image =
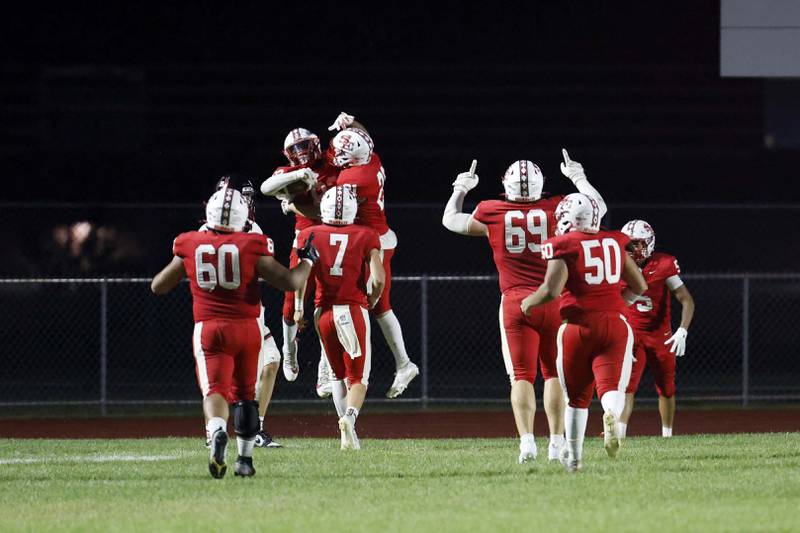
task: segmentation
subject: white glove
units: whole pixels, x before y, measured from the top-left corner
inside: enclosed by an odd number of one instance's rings
[[[670,353],[675,353],[676,357],[683,357],[685,353],[686,339],[689,332],[684,328],[680,326],[676,331],[673,336],[666,340],[663,344],[668,345],[672,343],[670,349]]]
[[[292,202],[290,200],[286,198],[282,198],[281,201],[281,209],[284,215],[288,215],[289,211],[289,206]]]
[[[345,112],[341,112],[333,123],[328,128],[329,131],[340,131],[350,126],[354,122],[355,118],[354,116],[350,115]]]
[[[466,193],[476,187],[479,181],[479,177],[475,172],[477,165],[477,160],[473,160],[469,171],[458,174],[456,180],[452,183],[454,190]]]
[[[303,179],[311,188],[315,187],[316,183],[319,173],[316,172],[307,167],[302,168],[303,174]]]
[[[560,166],[562,174],[568,178],[574,183],[581,179],[586,179],[586,175],[583,168],[582,164],[576,161],[571,160],[566,149],[562,148],[562,153],[564,161]]]

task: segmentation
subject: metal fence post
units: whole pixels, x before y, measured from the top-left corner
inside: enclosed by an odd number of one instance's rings
[[[106,279],[102,279],[100,283],[100,352],[99,356],[100,394],[100,406],[102,415],[107,415],[107,373],[108,357],[107,334],[108,325],[107,321],[108,303],[108,283]]]
[[[420,310],[421,354],[421,399],[423,407],[427,407],[429,397],[428,396],[428,275],[423,275],[420,280],[421,298]]]
[[[749,402],[749,347],[750,343],[749,320],[750,280],[746,275],[743,279],[742,290],[742,405],[747,406]]]

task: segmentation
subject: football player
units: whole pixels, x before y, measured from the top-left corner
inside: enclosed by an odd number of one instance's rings
[[[262,234],[244,233],[250,209],[239,191],[226,184],[213,194],[206,206],[206,231],[196,231],[180,234],[173,243],[173,260],[152,279],[151,290],[160,295],[170,291],[185,277],[189,278],[195,324],[193,339],[197,378],[203,397],[203,408],[211,441],[209,453],[209,470],[213,478],[221,478],[226,474],[227,424],[230,403],[234,413],[234,428],[237,435],[238,456],[234,469],[236,475],[248,477],[255,474],[252,455],[259,424],[258,404],[255,400],[259,360],[263,342],[262,323],[259,319],[261,296],[258,280],[259,276],[281,290],[295,290],[305,282],[317,255],[310,238],[298,255],[304,262],[289,271],[273,258],[274,248],[272,240]]]
[[[302,245],[315,236],[320,258],[311,274],[316,278],[315,311],[315,322],[334,376],[332,383],[332,394],[337,413],[341,437],[341,449],[360,449],[355,424],[366,394],[371,364],[370,322],[368,312],[379,301],[384,286],[385,274],[380,254],[381,244],[379,235],[374,229],[354,223],[358,209],[357,199],[351,187],[338,186],[325,192],[320,204],[322,225],[307,228],[298,235],[298,243]],[[371,293],[367,294],[366,282],[369,276],[372,281]]]
[[[621,231],[631,238],[627,250],[640,269],[649,288],[635,303],[626,310],[626,315],[635,335],[635,361],[626,394],[625,408],[619,424],[621,436],[625,436],[627,427],[634,405],[634,399],[646,362],[652,372],[659,400],[658,404],[662,425],[662,437],[671,437],[676,406],[675,399],[675,378],[676,358],[684,355],[689,326],[693,317],[695,306],[692,296],[680,276],[680,269],[677,259],[669,254],[655,251],[655,234],[651,226],[644,220],[631,220],[624,225]],[[671,296],[675,297],[681,305],[681,320],[676,332],[672,332],[670,310]]]
[[[558,460],[564,443],[564,401],[556,367],[556,334],[561,322],[557,299],[534,310],[529,317],[520,312],[521,300],[542,284],[547,264],[540,254],[541,243],[553,235],[555,224],[554,211],[564,196],[542,197],[544,177],[538,166],[528,160],[519,160],[510,165],[501,179],[505,193],[503,199],[481,201],[471,215],[461,212],[465,195],[478,184],[474,161],[469,172],[459,174],[453,184],[454,191],[445,208],[442,223],[449,230],[459,234],[488,238],[499,277],[502,296],[499,312],[502,354],[511,385],[511,403],[520,439],[519,464],[535,459],[537,452],[533,432],[536,404],[534,384],[537,373],[537,358],[544,380],[544,404],[550,431],[548,460]],[[562,150],[564,161],[561,166],[562,173],[572,181],[579,190],[594,198],[600,209],[600,217],[606,212],[605,202],[597,191],[589,182],[581,164],[570,159],[566,150]]]
[[[326,190],[335,185],[339,169],[328,162],[322,154],[319,137],[305,128],[295,128],[288,133],[284,141],[283,153],[290,165],[277,168],[269,179],[262,184],[261,189],[264,194],[273,195],[281,200],[281,207],[284,214],[295,214],[295,239],[290,256],[290,267],[299,263],[294,250],[296,238],[300,231],[315,224],[319,219],[319,201]],[[284,357],[283,372],[287,381],[294,381],[299,376],[299,366],[297,360],[297,335],[299,322],[295,320],[296,310],[301,318],[303,314],[303,299],[296,292],[287,292],[284,297],[284,303],[282,313],[283,344],[282,349]],[[317,393],[320,397],[330,396],[330,387],[327,383],[329,370],[325,356],[321,354],[318,372]],[[314,279],[309,279],[310,286],[307,292],[314,293]]]
[[[397,236],[388,226],[385,210],[385,187],[386,175],[379,156],[374,152],[374,144],[368,132],[348,113],[341,113],[329,129],[339,131],[330,142],[329,154],[334,165],[341,169],[336,184],[350,187],[358,199],[359,205],[355,223],[375,229],[380,234],[382,260],[385,272],[385,286],[382,296],[372,311],[394,356],[396,373],[392,384],[386,394],[387,398],[396,398],[404,392],[410,383],[419,373],[417,365],[412,362],[407,353],[400,324],[391,306],[390,294],[391,288],[391,260],[397,245]],[[367,291],[371,293],[372,279],[367,282]]]
[[[256,400],[258,404],[260,428],[255,440],[255,447],[278,448],[282,447],[266,430],[264,420],[273,392],[281,356],[278,350],[273,336],[265,321],[263,303],[260,307],[259,322],[262,328],[263,341],[259,358],[259,369],[256,387]],[[239,191],[248,207],[248,218],[244,228],[245,233],[264,234],[255,220],[255,190],[251,181],[237,176],[224,176],[217,183],[215,190],[218,191],[227,186]],[[211,436],[206,431],[206,445],[210,448]],[[204,223],[197,231],[207,231],[208,227]]]
[[[553,300],[561,295],[560,312],[563,322],[557,333],[557,359],[558,375],[568,403],[565,415],[567,446],[561,460],[568,471],[575,472],[581,467],[583,443],[590,404],[595,387],[603,408],[604,446],[609,457],[616,457],[620,442],[617,423],[624,407],[624,392],[629,380],[633,358],[633,334],[623,314],[624,308],[647,289],[647,285],[634,261],[624,251],[630,239],[621,232],[600,230],[600,208],[594,199],[579,192],[565,196],[556,209],[556,236],[543,242],[540,253],[548,262],[544,280],[538,289],[522,301],[521,310],[527,316],[535,308]],[[622,279],[628,284],[623,293]]]

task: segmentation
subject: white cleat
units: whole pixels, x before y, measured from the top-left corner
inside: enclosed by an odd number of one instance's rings
[[[329,366],[322,357],[318,366],[318,376],[316,386],[316,393],[321,398],[326,398],[332,396],[332,388],[330,370]]]
[[[548,446],[548,461],[560,461],[561,457],[562,450],[566,450],[566,444],[559,444],[554,442],[550,442]]]
[[[406,365],[397,370],[393,383],[386,394],[386,398],[396,398],[403,394],[412,380],[419,375],[419,369],[414,363],[409,361]]]
[[[610,458],[615,458],[618,452],[620,446],[619,429],[617,423],[617,418],[610,409],[603,414],[604,437],[604,447],[607,453]]]
[[[537,448],[535,443],[532,439],[527,442],[521,442],[520,447],[519,464],[524,464],[529,462],[533,462],[537,456]]]
[[[566,445],[562,447],[560,454],[559,460],[564,467],[568,473],[575,473],[582,468],[582,461],[570,457],[568,450]]]
[[[353,422],[350,417],[345,415],[340,418],[338,423],[339,425],[341,436],[341,450],[360,450],[360,443],[357,436]]]
[[[297,359],[298,345],[296,338],[288,344],[283,346],[283,372],[286,380],[291,382],[296,380],[299,374],[299,367]]]

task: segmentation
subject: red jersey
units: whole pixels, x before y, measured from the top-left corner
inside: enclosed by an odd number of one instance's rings
[[[385,173],[379,156],[373,153],[368,164],[346,168],[340,171],[336,185],[350,185],[359,201],[359,206],[355,223],[373,228],[381,235],[385,234],[389,229],[384,208],[384,196]]]
[[[293,203],[301,205],[319,205],[322,195],[330,188],[335,186],[340,169],[336,167],[323,158],[312,165],[309,168],[318,174],[316,186],[310,190],[293,198]],[[295,214],[295,230],[300,231],[319,222],[299,214]],[[301,168],[300,166],[283,166],[278,168],[272,173],[275,175],[284,173]]]
[[[316,225],[301,232],[298,236],[298,247],[303,247],[312,232],[315,236],[313,242],[319,253],[319,260],[311,271],[317,282],[315,307],[324,308],[334,305],[355,304],[367,308],[366,281],[369,276],[368,261],[371,250],[381,250],[379,234],[373,229],[357,225],[336,226],[332,225]]]
[[[620,231],[602,231],[592,234],[575,231],[545,241],[542,246],[542,257],[546,259],[563,259],[568,267],[568,278],[565,287],[566,291],[562,293],[560,310],[562,318],[568,319],[580,318],[584,313],[599,312],[611,312],[622,313],[625,307],[621,294],[623,287],[621,276],[626,255],[625,248],[630,239]]]
[[[173,254],[183,259],[184,268],[189,279],[193,303],[193,312],[195,322],[224,318],[256,318],[260,316],[261,297],[256,266],[260,256],[271,256],[275,253],[272,240],[262,234],[246,233],[226,233],[211,231],[195,231],[180,234],[175,240],[173,246]]]
[[[472,214],[473,219],[486,225],[488,229],[488,240],[493,252],[493,258],[499,274],[499,281],[502,294],[513,288],[525,287],[534,290],[542,284],[547,264],[541,255],[540,245],[553,234],[556,224],[554,212],[563,195],[527,203],[498,200],[489,200],[480,202]]]
[[[680,267],[676,258],[670,254],[654,252],[641,268],[643,276],[648,285],[648,289],[638,299],[634,304],[626,308],[626,316],[631,326],[638,331],[655,332],[667,332],[671,330],[670,314],[671,298],[671,291],[683,284],[679,282]]]

